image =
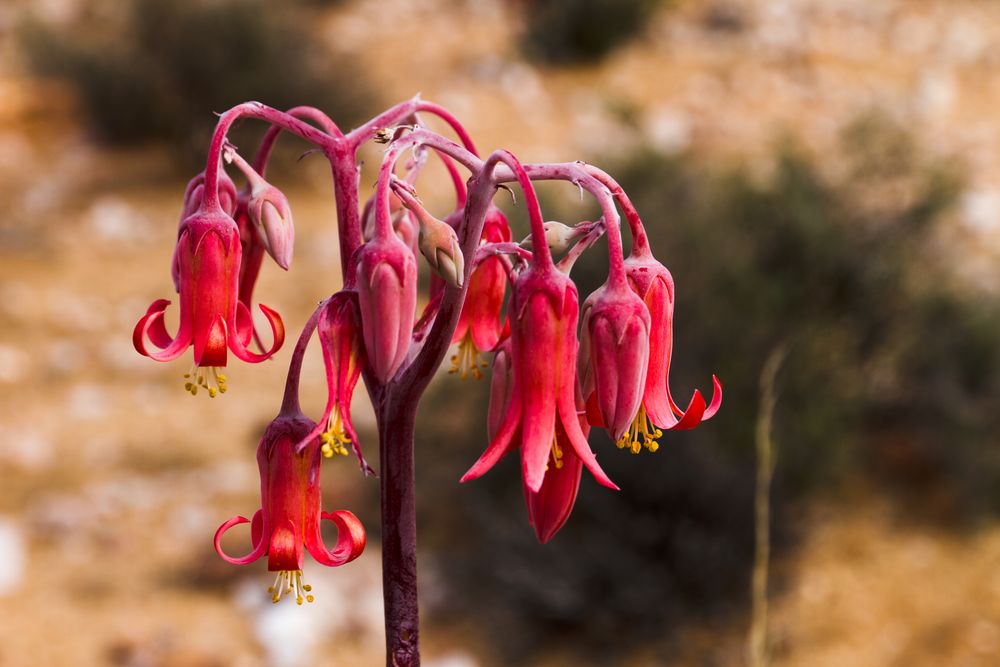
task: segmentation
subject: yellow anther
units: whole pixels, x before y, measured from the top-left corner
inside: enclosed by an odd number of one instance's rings
[[[634,454],[639,454],[644,446],[649,452],[655,452],[659,449],[658,438],[662,437],[663,431],[655,426],[649,418],[644,406],[642,406],[628,430],[616,443],[619,449],[627,448]]]
[[[551,448],[549,461],[546,465],[546,471],[550,470],[550,465],[554,465],[555,469],[560,469],[565,465],[563,460],[564,454],[554,435]]]
[[[346,433],[343,422],[343,419],[338,406],[335,406],[327,422],[327,429],[321,434],[320,438],[323,443],[321,451],[324,457],[329,458],[336,454],[347,456],[348,452],[347,445],[351,443],[351,439]]]
[[[473,340],[470,331],[463,338],[460,342],[458,352],[451,357],[452,368],[449,370],[449,374],[459,374],[461,379],[465,379],[470,375],[479,381],[483,376],[480,367],[484,368],[488,367],[488,363],[481,360],[480,352]]]
[[[293,571],[279,571],[275,578],[274,584],[268,588],[268,592],[273,594],[271,596],[272,603],[277,603],[283,595],[293,596],[297,604],[301,605],[304,601],[310,603],[314,602],[314,596],[305,594],[312,590],[311,586],[304,584],[301,570]]]
[[[187,380],[184,385],[185,390],[193,395],[197,395],[199,387],[205,389],[210,397],[214,398],[219,394],[225,393],[227,389],[226,384],[226,376],[220,373],[218,367],[201,367],[193,364],[191,368],[183,377]]]

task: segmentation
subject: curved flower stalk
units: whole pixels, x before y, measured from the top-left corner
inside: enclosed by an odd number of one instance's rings
[[[366,360],[362,340],[360,316],[356,292],[343,291],[335,294],[321,306],[317,327],[325,366],[328,394],[325,410],[319,422],[298,445],[299,450],[304,450],[313,439],[319,438],[322,444],[320,452],[328,459],[335,454],[346,456],[348,445],[353,450],[363,471],[368,475],[373,475],[374,471],[364,458],[358,437],[353,425],[350,412],[353,394]]]
[[[321,501],[319,468],[322,457],[318,440],[313,438],[302,448],[296,446],[314,427],[314,423],[299,412],[287,413],[283,411],[267,428],[258,446],[257,458],[261,481],[261,507],[250,520],[242,516],[236,516],[222,524],[216,532],[214,542],[217,553],[227,562],[243,566],[267,555],[269,571],[276,572],[275,582],[269,590],[275,603],[289,593],[299,605],[313,601],[310,586],[303,582],[304,552],[308,552],[317,563],[330,567],[342,566],[360,556],[366,545],[366,536],[363,526],[351,512],[344,510],[325,512],[321,510]],[[245,523],[251,523],[251,551],[243,557],[231,557],[222,549],[221,542],[225,533],[233,527]],[[338,529],[337,544],[330,550],[323,542],[320,525],[323,519],[330,520]]]
[[[528,493],[540,493],[550,470],[557,470],[567,449],[572,452],[603,486],[618,489],[599,466],[580,425],[575,397],[577,348],[576,329],[579,306],[576,288],[568,277],[556,270],[544,239],[540,209],[532,185],[520,164],[507,152],[497,152],[491,160],[506,162],[517,175],[526,198],[537,248],[528,267],[515,279],[511,301],[511,351],[512,385],[502,419],[486,451],[460,480],[464,482],[480,477],[508,453],[519,448],[521,452],[523,482]]]
[[[203,203],[202,208],[182,222],[176,252],[180,290],[180,321],[177,335],[170,337],[163,322],[164,311],[171,302],[165,299],[155,300],[133,330],[133,342],[137,351],[157,361],[169,361],[177,358],[190,346],[194,346],[194,367],[187,375],[186,390],[195,395],[201,385],[211,397],[226,391],[226,377],[218,370],[227,365],[227,349],[244,361],[255,363],[271,357],[284,342],[284,329],[280,316],[265,305],[259,305],[272,328],[273,342],[271,349],[263,353],[254,353],[248,349],[253,327],[250,312],[237,296],[241,251],[239,233],[235,221],[217,206],[208,209]]]

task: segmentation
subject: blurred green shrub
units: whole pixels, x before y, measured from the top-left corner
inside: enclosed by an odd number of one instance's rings
[[[553,64],[591,63],[599,60],[640,33],[658,4],[658,0],[526,0],[522,3],[524,28],[522,43],[526,54],[534,59]]]
[[[40,73],[69,79],[78,92],[91,127],[99,138],[111,144],[125,145],[153,141],[168,141],[182,159],[201,159],[216,118],[213,114],[244,101],[256,99],[281,109],[305,103],[322,108],[339,123],[350,126],[372,107],[372,93],[353,69],[350,59],[332,57],[309,28],[309,11],[298,5],[251,0],[220,0],[212,3],[195,0],[137,0],[95,9],[91,17],[69,30],[55,30],[36,24],[25,25],[20,34],[31,61]]]
[[[591,441],[602,464],[623,490],[617,494],[598,487],[585,472],[575,512],[561,533],[544,548],[537,545],[527,524],[516,455],[469,486],[454,483],[486,445],[484,421],[487,381],[457,392],[453,379],[441,383],[429,398],[418,433],[423,544],[429,545],[445,593],[435,608],[440,618],[463,625],[471,617],[504,662],[535,665],[555,647],[575,664],[620,665],[638,653],[670,663],[676,630],[693,625],[710,632],[745,622],[753,551],[754,430],[760,369],[772,348],[785,342],[790,352],[780,376],[775,429],[779,460],[774,489],[774,543],[779,554],[795,546],[797,499],[861,480],[897,493],[902,518],[963,525],[962,519],[1000,511],[1000,463],[994,453],[1000,425],[1000,306],[995,299],[957,289],[950,266],[961,257],[946,257],[935,239],[962,189],[959,170],[925,159],[909,135],[878,115],[863,117],[844,133],[844,164],[833,169],[791,146],[782,146],[767,177],[745,168],[713,169],[688,158],[644,153],[610,169],[630,194],[648,226],[655,253],[674,273],[677,290],[673,391],[683,401],[695,386],[707,389],[712,371],[722,378],[726,397],[719,415],[696,430],[665,435],[658,453],[637,458],[616,449],[603,433],[592,432]],[[575,274],[582,298],[604,280],[607,256],[587,255]],[[737,662],[724,642],[714,642],[697,655],[705,665]],[[597,210],[548,209],[547,216],[563,220],[592,219]],[[481,415],[468,420],[442,419],[441,415]]]

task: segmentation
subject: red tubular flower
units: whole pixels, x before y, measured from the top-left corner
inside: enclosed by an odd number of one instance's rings
[[[492,256],[481,262],[472,272],[466,297],[452,341],[459,344],[459,351],[451,358],[452,366],[449,373],[459,373],[463,380],[470,374],[478,380],[481,376],[480,366],[485,365],[480,359],[480,355],[495,348],[503,333],[504,323],[501,317],[507,282],[506,270],[500,257]],[[495,243],[511,241],[511,233],[508,221],[499,209],[491,205],[486,216],[480,243]]]
[[[710,418],[718,411],[722,400],[722,387],[717,377],[713,375],[713,398],[707,406],[701,392],[696,389],[686,410],[681,410],[670,395],[668,375],[672,352],[672,335],[674,300],[674,284],[670,272],[650,254],[645,245],[637,254],[635,250],[625,261],[626,273],[630,286],[644,302],[650,313],[649,362],[641,407],[625,440],[618,443],[620,447],[628,446],[635,454],[644,446],[652,452],[658,448],[656,440],[662,433],[659,429],[672,430],[689,429]]]
[[[304,448],[318,436],[322,443],[321,452],[326,458],[335,454],[348,455],[347,445],[351,446],[364,472],[370,475],[375,473],[364,459],[357,435],[352,423],[350,412],[352,396],[365,362],[365,356],[362,341],[360,313],[355,292],[344,291],[336,293],[328,300],[318,320],[317,331],[322,348],[328,388],[328,398],[324,414],[320,421],[299,444],[299,448]]]
[[[463,482],[480,477],[512,449],[521,448],[524,481],[530,491],[539,492],[554,448],[562,438],[601,484],[613,489],[618,488],[600,468],[580,426],[574,394],[576,377],[578,297],[576,288],[568,277],[558,272],[550,263],[546,266],[533,266],[519,275],[514,284],[511,307],[514,317],[511,324],[513,381],[510,398],[501,423],[487,450],[462,478]]]
[[[164,312],[170,301],[163,299],[155,301],[136,325],[133,334],[133,342],[137,351],[158,361],[174,360],[193,344],[196,370],[191,372],[186,387],[194,395],[199,385],[207,388],[210,397],[225,391],[225,377],[217,370],[227,364],[227,348],[243,361],[260,362],[272,356],[283,343],[284,329],[279,314],[262,304],[261,309],[270,323],[274,341],[271,349],[263,354],[252,353],[248,348],[252,332],[252,318],[246,306],[238,301],[237,295],[241,253],[239,232],[233,219],[217,207],[213,209],[202,208],[181,223],[176,252],[180,290],[180,322],[176,336],[172,337],[167,333],[163,318]]]
[[[364,550],[366,539],[364,528],[352,512],[341,510],[330,513],[321,511],[320,477],[319,472],[321,457],[319,441],[313,438],[302,449],[295,446],[314,428],[314,423],[300,413],[279,415],[267,428],[258,446],[257,457],[261,481],[261,508],[253,516],[252,522],[243,516],[236,516],[222,524],[215,534],[214,543],[217,553],[227,562],[238,565],[249,564],[266,555],[268,559],[268,569],[277,573],[274,585],[269,590],[275,603],[286,593],[293,594],[297,603],[312,602],[311,587],[303,583],[302,572],[305,551],[309,552],[316,562],[331,567],[343,565],[358,557]],[[251,551],[243,558],[226,555],[221,546],[222,537],[231,527],[251,522]],[[337,545],[330,551],[323,542],[320,525],[323,518],[332,521],[338,529]]]
[[[359,302],[366,353],[377,378],[383,382],[389,380],[404,362],[408,351],[414,324],[417,288],[417,269],[415,255],[392,233],[377,236],[358,249],[356,259]]]
[[[583,392],[598,407],[602,420],[613,439],[621,444],[641,407],[649,360],[650,314],[642,300],[622,282],[614,283],[610,281],[589,296],[584,305],[582,333]]]

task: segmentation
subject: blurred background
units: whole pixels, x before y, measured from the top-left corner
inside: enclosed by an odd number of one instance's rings
[[[517,463],[511,458],[474,485],[456,481],[484,448],[488,382],[462,381],[442,371],[425,398],[417,435],[424,656],[431,667],[610,665],[743,665],[755,611],[751,600],[758,421],[773,417],[768,658],[756,666],[1000,665],[1000,118],[1000,4],[986,0],[341,0],[176,0],[0,0],[0,531],[0,665],[226,666],[367,665],[383,661],[376,484],[343,458],[324,466],[324,508],[353,510],[370,530],[367,554],[334,571],[307,563],[315,605],[269,604],[266,564],[227,566],[213,552],[210,539],[220,522],[260,506],[254,447],[276,410],[291,343],[271,363],[231,367],[225,398],[190,397],[182,388],[187,361],[157,365],[135,354],[128,337],[151,300],[173,294],[168,267],[186,180],[200,169],[216,113],[244,100],[321,106],[344,128],[418,92],[456,112],[484,152],[506,146],[525,162],[585,159],[617,175],[645,219],[658,257],[673,271],[677,289],[673,390],[681,400],[719,374],[727,393],[719,416],[693,431],[664,435],[659,453],[631,456],[595,431],[590,443],[622,491],[612,494],[585,476],[571,521],[549,545],[538,546],[526,519]],[[296,334],[316,302],[339,287],[334,208],[327,165],[284,137],[270,175],[292,202],[299,242],[290,276],[267,263],[258,292]],[[544,186],[545,217],[572,223],[596,215],[571,187]],[[432,163],[417,188],[434,211],[449,212],[449,185]],[[325,398],[318,355],[311,349],[303,388],[309,413],[317,417]],[[574,273],[584,295],[602,282],[607,256],[598,248]],[[377,459],[371,410],[359,391],[355,419],[370,458]],[[777,349],[787,353],[772,383],[774,410],[761,395],[762,368]],[[232,137],[250,155],[263,128],[247,121]],[[523,210],[499,197],[513,218],[524,236]],[[365,196],[379,149],[366,151]]]

